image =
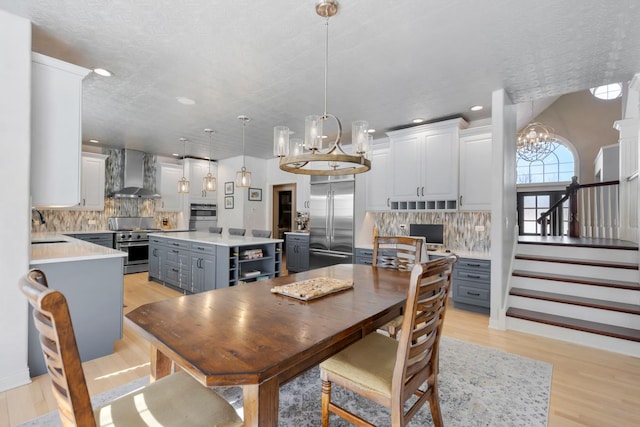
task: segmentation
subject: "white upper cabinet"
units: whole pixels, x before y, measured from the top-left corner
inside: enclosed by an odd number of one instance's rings
[[[390,184],[391,180],[389,148],[388,144],[384,144],[373,148],[370,155],[371,165],[371,170],[364,174],[366,179],[366,211],[384,211],[390,209]]]
[[[54,207],[77,206],[81,201],[81,122],[82,80],[90,70],[36,53],[32,53],[31,129],[31,187],[32,205],[38,207]]]
[[[161,211],[168,211],[175,212],[182,211],[183,207],[183,195],[178,192],[178,182],[182,177],[183,171],[181,166],[173,164],[159,163],[156,175],[156,190],[161,194],[161,199],[156,201],[156,210]],[[190,183],[190,187],[193,188],[193,183]]]
[[[203,179],[209,172],[209,162],[205,160],[193,159],[186,159],[185,168],[185,173],[190,182],[189,203],[213,204],[217,204],[217,195],[219,188],[214,192],[204,192],[202,187]],[[211,174],[217,179],[217,162],[211,162]],[[217,182],[217,186],[219,186],[220,182]]]
[[[460,131],[460,190],[459,211],[491,211],[492,141],[491,126],[482,126]]]
[[[387,133],[390,139],[390,168],[392,172],[391,180],[391,209],[410,210],[457,210],[458,188],[459,131],[469,125],[462,119],[453,119],[446,121],[423,125]]]
[[[310,195],[310,175],[298,174],[296,176],[296,208],[298,212],[308,212],[310,207],[309,205]]]
[[[105,186],[105,165],[106,155],[91,153],[82,153],[81,191],[81,199],[79,204],[72,209],[80,210],[104,210]]]

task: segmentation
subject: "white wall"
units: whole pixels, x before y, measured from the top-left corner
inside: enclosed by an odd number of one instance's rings
[[[491,298],[490,327],[504,329],[505,325],[504,312],[503,308],[510,276],[512,255],[514,244],[517,237],[516,228],[516,152],[515,148],[516,134],[516,108],[509,99],[503,88],[492,93],[492,134],[493,138],[492,151],[492,199],[491,260]]]
[[[267,177],[267,161],[247,156],[245,160],[245,166],[252,175],[251,188],[262,188],[262,201],[248,201],[248,188],[239,188],[235,186],[235,178],[242,165],[242,156],[232,158],[218,161],[217,179],[218,183],[218,226],[223,226],[225,235],[229,228],[245,228],[248,236],[252,229],[270,229],[271,227],[268,221],[268,212],[271,205]],[[234,182],[234,192],[233,196],[234,204],[234,209],[225,209],[225,182]]]
[[[29,21],[0,10],[0,94],[0,144],[3,154],[0,158],[0,199],[3,205],[0,211],[0,238],[3,243],[0,247],[1,294],[0,303],[0,341],[2,348],[0,352],[0,392],[29,382],[27,363],[27,301],[19,291],[17,285],[19,278],[27,272],[30,258],[30,202],[29,198],[30,172],[30,117],[31,27]]]

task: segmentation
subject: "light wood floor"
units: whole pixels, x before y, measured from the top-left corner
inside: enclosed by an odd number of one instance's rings
[[[449,307],[444,329],[445,335],[547,362],[553,365],[549,419],[549,426],[612,426],[619,427],[640,425],[640,359],[511,331],[500,331],[489,329],[487,316],[454,309]],[[148,374],[149,347],[147,343],[139,338],[125,327],[123,339],[117,342],[114,354],[85,363],[84,367],[90,394],[94,395]],[[55,409],[48,378],[45,374],[34,379],[31,384],[0,393],[0,426],[13,426]],[[125,276],[125,312],[145,303],[173,297],[180,294],[145,279],[146,273]]]

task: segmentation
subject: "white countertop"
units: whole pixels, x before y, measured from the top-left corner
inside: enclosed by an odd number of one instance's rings
[[[257,244],[280,243],[285,241],[281,239],[261,238],[249,236],[231,236],[223,234],[214,234],[204,231],[191,231],[189,232],[172,232],[166,234],[161,232],[151,233],[148,235],[151,237],[162,237],[176,240],[180,240],[231,247],[232,246],[247,246]]]
[[[31,258],[30,265],[39,264],[88,260],[92,260],[106,258],[126,257],[126,253],[113,249],[87,242],[67,236],[63,234],[52,232],[36,232],[31,234]],[[43,243],[33,243],[35,242],[45,242]]]
[[[287,232],[283,233],[286,235],[289,234],[298,235],[302,235],[306,236],[310,235],[310,232],[308,231],[290,231],[292,232]]]
[[[467,258],[489,260],[492,258],[490,252],[475,251],[461,250],[450,250],[450,252],[446,252],[445,250],[439,250],[435,251],[431,250],[427,250],[427,255],[440,255],[445,256],[451,254],[455,254],[462,258]],[[366,249],[373,249],[373,244],[362,244],[357,246],[357,248]]]

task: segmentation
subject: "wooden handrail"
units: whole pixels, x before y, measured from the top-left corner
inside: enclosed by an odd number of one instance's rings
[[[562,205],[569,199],[569,237],[580,237],[580,229],[578,217],[578,190],[585,188],[602,187],[615,185],[619,185],[619,180],[586,184],[579,184],[576,176],[573,176],[570,185],[566,187],[566,192],[564,196],[550,207],[548,210],[541,214],[537,221],[538,223],[542,225],[541,230],[542,237],[547,235],[547,227],[549,220],[549,216],[553,213],[562,209]]]

